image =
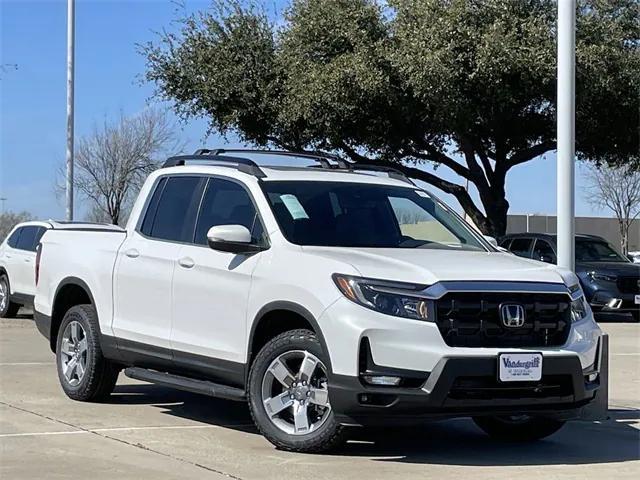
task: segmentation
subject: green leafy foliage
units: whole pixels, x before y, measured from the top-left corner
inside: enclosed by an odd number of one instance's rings
[[[337,152],[355,161],[393,164],[408,174],[454,195],[468,214],[485,233],[500,235],[505,231],[509,205],[504,192],[508,170],[555,148],[556,48],[556,2],[548,0],[391,0],[383,4],[370,0],[294,0],[282,18],[273,19],[258,6],[230,1],[218,1],[210,10],[183,19],[179,33],[167,33],[141,48],[148,62],[147,79],[156,84],[159,97],[172,101],[182,118],[206,117],[213,131],[238,133],[246,142],[292,149],[319,149]],[[626,164],[638,158],[640,70],[640,14],[637,0],[580,0],[578,11],[576,45],[577,118],[576,145],[578,157],[599,163]],[[473,183],[480,194],[481,206],[475,204],[464,187],[419,167],[424,162],[447,168]]]

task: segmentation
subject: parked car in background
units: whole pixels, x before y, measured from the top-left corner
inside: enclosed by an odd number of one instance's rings
[[[51,226],[50,222],[30,221],[16,225],[0,245],[0,318],[15,316],[22,305],[32,306],[35,293],[35,271],[36,249],[42,236]]]
[[[617,252],[605,239],[592,235],[576,235],[575,255],[576,271],[587,299],[595,313],[602,318],[606,316],[618,316],[631,317],[638,321],[640,314],[640,265],[631,262],[630,259]],[[508,234],[499,241],[500,245],[519,256],[549,263],[556,263],[557,244],[555,235],[536,233]]]

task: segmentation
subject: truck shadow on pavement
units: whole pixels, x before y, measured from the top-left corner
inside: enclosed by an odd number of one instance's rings
[[[344,446],[328,455],[346,457],[367,457],[374,461],[416,464],[432,464],[470,466],[516,466],[614,463],[640,460],[640,409],[609,409],[610,420],[602,422],[570,422],[556,435],[535,443],[513,444],[492,441],[468,419],[453,419],[410,428],[352,429],[349,433],[349,440]],[[118,385],[108,403],[148,405],[163,409],[166,414],[203,423],[249,433],[259,434],[252,422],[247,405],[243,402],[236,402],[217,399],[149,384]]]

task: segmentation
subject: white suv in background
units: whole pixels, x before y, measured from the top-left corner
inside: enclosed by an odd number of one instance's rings
[[[171,158],[145,182],[125,229],[116,226],[57,224],[43,236],[35,308],[36,323],[56,354],[60,382],[65,393],[74,400],[95,401],[112,393],[121,369],[129,377],[247,403],[259,430],[277,447],[297,451],[323,451],[339,443],[347,426],[410,423],[441,417],[471,417],[489,434],[500,439],[533,440],[553,434],[569,419],[584,417],[587,404],[606,404],[606,338],[596,324],[575,274],[558,267],[500,252],[441,201],[393,169],[350,164],[307,153],[280,152],[276,155],[304,157],[318,162],[314,167],[258,166],[250,157],[261,152],[216,151]]]
[[[33,221],[18,224],[11,231],[5,240],[0,245],[0,318],[12,317],[16,315],[20,307],[24,305],[32,306],[35,293],[35,270],[36,250],[42,236],[51,226],[49,222]]]

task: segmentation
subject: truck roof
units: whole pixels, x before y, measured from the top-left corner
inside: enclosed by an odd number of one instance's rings
[[[265,181],[331,181],[365,183],[416,188],[415,184],[400,171],[391,166],[380,164],[365,164],[348,162],[336,156],[320,152],[299,152],[267,150],[233,149],[216,149],[214,150],[198,150],[192,155],[183,155],[171,157],[167,160],[158,174],[165,173],[219,173],[226,176],[238,176],[246,175]],[[283,164],[282,160],[287,161],[290,157],[314,162],[313,165],[294,166]],[[277,159],[276,165],[265,165],[256,163],[254,159],[257,156]],[[235,171],[229,175],[230,167]]]
[[[327,181],[361,183],[395,186],[416,189],[416,185],[397,179],[366,172],[337,170],[328,170],[300,167],[259,166],[266,176],[260,178],[261,181]],[[237,170],[230,170],[227,166],[215,165],[186,165],[161,169],[155,172],[157,175],[194,173],[199,174],[210,174],[214,173],[226,176],[249,179],[256,176]]]

